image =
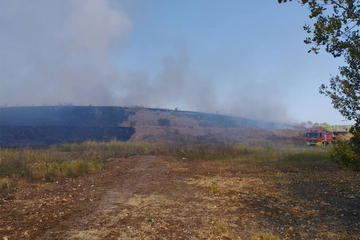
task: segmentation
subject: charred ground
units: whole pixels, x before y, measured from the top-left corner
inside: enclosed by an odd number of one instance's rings
[[[302,135],[298,130],[285,129],[286,125],[278,123],[263,122],[236,117],[205,113],[174,110],[135,107],[127,108],[120,107],[70,106],[43,106],[41,107],[6,107],[0,108],[0,146],[6,147],[29,146],[38,146],[42,147],[65,142],[71,143],[75,142],[80,143],[88,140],[103,141],[109,141],[115,138],[121,141],[144,141],[153,142],[160,141],[173,142],[210,143],[217,144],[246,142],[253,144],[260,142],[283,140],[295,141],[300,139]]]

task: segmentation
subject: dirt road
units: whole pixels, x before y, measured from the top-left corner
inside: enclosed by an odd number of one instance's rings
[[[252,164],[233,165],[229,163],[177,160],[170,157],[148,156],[136,156],[128,158],[111,159],[104,170],[96,174],[79,179],[48,183],[20,183],[13,200],[3,201],[0,205],[0,239],[165,239],[250,239],[260,233],[272,233],[292,239],[304,239],[323,238],[334,239],[345,236],[355,239],[359,238],[360,210],[359,202],[360,190],[342,185],[342,189],[332,186],[330,180],[337,177],[328,173],[335,170],[331,167],[316,173],[316,165],[309,168],[321,183],[321,188],[316,187],[320,182],[314,181],[304,182],[303,175],[299,181],[299,170],[295,168]],[[349,182],[353,182],[360,177],[353,173],[346,175]],[[311,196],[305,194],[310,188]]]

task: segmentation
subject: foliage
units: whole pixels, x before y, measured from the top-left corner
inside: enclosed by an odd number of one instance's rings
[[[322,128],[326,131],[333,131],[334,130],[332,126],[329,124],[325,122],[321,124]]]
[[[349,130],[354,134],[354,137],[349,140],[351,141],[337,141],[336,145],[333,148],[331,154],[331,158],[340,165],[341,168],[348,170],[356,171],[360,171],[360,132],[359,125],[357,125],[353,127]]]
[[[304,39],[304,43],[313,45],[309,51],[317,54],[321,46],[325,46],[325,51],[333,55],[333,57],[344,57],[345,66],[339,66],[339,75],[331,77],[329,86],[322,84],[319,91],[323,94],[331,98],[334,108],[338,110],[346,119],[355,121],[356,125],[351,131],[356,136],[348,143],[341,143],[333,152],[334,159],[342,166],[352,165],[353,161],[352,155],[343,154],[343,151],[352,151],[357,159],[360,158],[360,146],[357,137],[360,133],[360,100],[360,0],[301,0],[300,3],[309,7],[310,13],[309,17],[316,20],[312,26],[305,25],[303,29],[313,36]],[[278,0],[280,4],[288,0]]]
[[[343,55],[346,65],[339,68],[340,72],[340,76],[335,76],[330,79],[330,86],[321,85],[320,92],[330,97],[335,108],[339,110],[343,116],[350,120],[359,121],[360,107],[360,40],[360,0],[301,0],[301,5],[307,5],[311,13],[308,17],[317,19],[313,26],[305,25],[303,29],[314,36],[304,39],[304,43],[315,45],[308,51],[318,53],[321,46],[325,46],[325,50],[336,58]],[[288,0],[279,0],[279,2],[285,2]]]

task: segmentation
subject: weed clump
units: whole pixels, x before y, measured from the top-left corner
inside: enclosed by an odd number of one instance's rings
[[[216,182],[213,182],[210,186],[210,192],[213,193],[213,194],[218,192],[219,190],[218,191],[218,186]]]
[[[4,179],[3,181],[0,181],[1,182],[0,187],[0,199],[3,198],[8,200],[13,199],[13,195],[12,194],[16,191],[17,187],[17,183],[16,181],[12,181],[8,179]]]

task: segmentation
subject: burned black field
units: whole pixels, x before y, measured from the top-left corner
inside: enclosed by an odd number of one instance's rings
[[[109,141],[113,139],[120,141],[154,141],[189,142],[207,142],[219,144],[244,141],[244,138],[229,137],[228,130],[233,128],[237,131],[247,128],[258,129],[272,129],[283,128],[284,124],[264,122],[235,117],[216,114],[160,109],[156,109],[137,107],[126,108],[122,107],[68,106],[42,106],[40,107],[6,107],[0,108],[0,147],[44,147],[64,143],[80,143],[86,141]],[[239,132],[239,136],[245,135]],[[165,121],[165,126],[161,121]],[[139,132],[136,136],[133,134]]]
[[[129,140],[136,130],[131,127],[126,127],[118,126],[124,121],[126,121],[130,113],[123,108],[119,107],[16,107],[12,108],[8,108],[1,108],[0,113],[0,146],[7,147],[31,146],[32,147],[45,147],[56,144],[63,143],[79,143],[90,140],[95,141],[109,141],[112,139],[116,139],[120,141],[125,141]]]

